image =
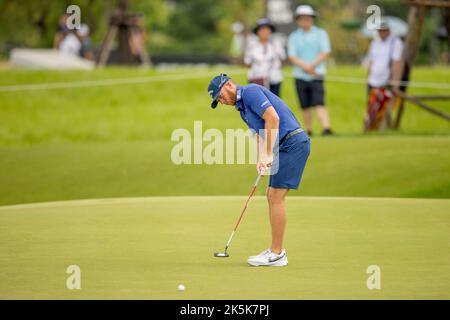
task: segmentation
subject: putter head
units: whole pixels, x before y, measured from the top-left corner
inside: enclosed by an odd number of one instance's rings
[[[215,252],[214,255],[214,257],[229,257],[229,254],[226,252]]]

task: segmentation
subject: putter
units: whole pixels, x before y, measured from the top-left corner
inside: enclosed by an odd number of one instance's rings
[[[250,194],[247,199],[240,215],[232,232],[225,247],[224,252],[216,252],[214,253],[214,257],[229,257],[229,255],[227,251],[229,247],[233,237],[239,225],[245,211],[251,198],[255,192],[259,182],[263,174],[259,174],[253,187]]]

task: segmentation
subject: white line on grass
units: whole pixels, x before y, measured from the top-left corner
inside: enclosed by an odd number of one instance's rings
[[[193,74],[195,73],[178,74],[164,75],[141,77],[125,78],[109,79],[89,80],[65,82],[44,83],[15,85],[0,86],[0,92],[25,91],[55,89],[76,88],[86,87],[103,86],[134,84],[138,84],[159,81],[171,81],[191,79],[211,77],[216,73],[209,72],[207,73],[201,73]],[[238,71],[233,71],[233,74],[241,74],[245,71],[240,70]]]
[[[396,84],[400,86],[404,85],[410,87],[422,88],[445,89],[450,89],[450,83],[430,82],[413,82],[399,81],[395,81],[395,85]],[[352,77],[336,76],[327,75],[325,78],[326,81],[335,82],[347,83],[362,84],[367,84],[367,79],[363,78]]]
[[[73,200],[47,202],[23,204],[0,206],[0,211],[4,211],[13,209],[54,208],[89,206],[116,205],[119,204],[131,204],[144,203],[154,201],[167,201],[171,199],[181,199],[184,201],[194,200],[193,201],[203,200],[202,201],[208,200],[212,201],[223,200],[240,200],[248,196],[244,195],[240,196],[237,195],[233,196],[166,196],[144,197],[114,198],[91,199]],[[406,198],[384,197],[360,197],[316,196],[290,196],[287,201],[292,200],[314,200],[318,201],[331,200],[335,201],[336,200],[346,201],[350,200],[365,201],[387,201],[385,200],[404,201],[418,200],[422,201],[426,200],[435,201],[446,201],[450,203],[450,199],[432,198]],[[254,198],[265,199],[265,196],[254,196]]]
[[[159,81],[172,81],[210,77],[217,73],[210,72],[206,73],[192,73],[180,74],[162,75],[142,77],[108,79],[88,80],[64,82],[44,83],[30,84],[8,85],[0,86],[0,92],[30,91],[37,90],[63,89],[72,88],[92,87],[117,85],[138,84]],[[408,87],[442,89],[446,89],[450,90],[450,83],[428,82],[397,82],[401,85],[408,85]],[[326,75],[326,82],[333,82],[355,84],[366,84],[366,79],[364,78],[337,76]],[[243,74],[247,72],[244,70],[236,70],[231,72],[234,74]]]

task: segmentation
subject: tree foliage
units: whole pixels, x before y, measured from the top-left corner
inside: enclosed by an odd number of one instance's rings
[[[148,34],[148,45],[150,53],[226,53],[232,38],[231,24],[236,21],[241,21],[249,30],[256,20],[264,15],[266,1],[256,0],[129,0],[129,11],[142,13],[145,17],[145,27]],[[87,23],[91,29],[91,36],[95,46],[99,46],[106,33],[109,17],[117,5],[117,0],[36,0],[30,1],[0,0],[0,55],[12,47],[51,47],[57,27],[59,17],[64,13],[68,5],[73,4],[80,6],[82,14],[82,23]],[[357,32],[347,32],[341,28],[342,20],[364,21],[367,17],[366,9],[368,5],[375,4],[381,6],[383,15],[394,15],[406,20],[409,6],[396,0],[310,0],[306,2],[312,5],[319,13],[318,24],[328,30],[333,46],[333,54],[337,60],[355,61],[366,51],[367,39],[360,38]],[[442,24],[442,21],[436,22],[429,16],[425,24],[420,57],[426,56],[436,25]],[[299,4],[305,4],[304,0],[292,0],[293,7]],[[352,45],[348,45],[346,39],[353,39]]]

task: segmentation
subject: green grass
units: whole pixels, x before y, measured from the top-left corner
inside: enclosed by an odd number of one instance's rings
[[[0,92],[0,145],[9,145],[82,141],[82,142],[127,141],[169,139],[173,130],[182,127],[191,127],[194,120],[203,120],[205,128],[213,127],[218,129],[246,127],[232,108],[221,107],[213,112],[209,107],[209,96],[205,90],[211,76],[217,73],[218,69],[188,70],[178,73],[196,75],[203,73],[205,77],[188,80],[168,81],[161,81],[139,84],[16,92]],[[362,123],[365,111],[366,87],[362,84],[328,82],[326,87],[327,91],[327,102],[333,127],[340,135],[360,135],[362,128]],[[82,71],[63,72],[47,71],[0,71],[0,85],[22,84],[150,76],[164,74],[168,72],[127,69],[107,69],[90,72]],[[413,105],[408,104],[401,130],[397,134],[405,134],[450,135],[450,123],[426,112]],[[450,83],[450,73],[448,68],[418,68],[414,70],[413,80],[421,81]],[[283,97],[301,119],[290,70],[285,71],[287,77],[282,90]],[[330,75],[359,77],[364,78],[365,71],[356,67],[341,67],[330,70]],[[230,68],[229,72],[238,82],[245,83],[245,74],[242,69]],[[415,88],[411,90],[416,93],[448,94],[448,90],[438,89],[419,89]],[[437,108],[449,112],[446,102],[433,102]],[[319,124],[315,122],[315,130],[319,133]]]
[[[143,142],[71,143],[57,144],[42,144],[30,146],[0,147],[0,166],[3,181],[0,185],[0,204],[9,204],[71,199],[164,195],[242,195],[247,193],[256,176],[254,165],[174,165],[170,159],[171,149],[174,144],[169,141]],[[312,138],[312,151],[304,174],[301,189],[290,192],[295,195],[410,197],[433,198],[450,198],[450,139],[446,137],[401,137],[346,137],[328,139]],[[264,194],[264,188],[260,188],[259,194]]]
[[[0,171],[2,179],[0,186],[0,205],[70,199],[162,195],[226,195],[245,194],[255,174],[253,166],[200,165],[176,166],[170,161],[170,151],[174,144],[169,140],[174,129],[185,128],[192,132],[194,120],[203,120],[203,130],[216,127],[223,132],[228,128],[246,128],[232,107],[221,107],[214,111],[209,108],[209,97],[205,89],[209,79],[218,69],[184,69],[180,71],[161,71],[118,68],[73,72],[0,70],[0,85],[43,83],[164,75],[191,74],[198,77],[190,80],[158,81],[140,84],[17,92],[0,92]],[[301,190],[296,193],[302,195],[448,198],[450,194],[450,124],[411,105],[407,105],[401,130],[363,136],[361,130],[365,107],[365,85],[327,82],[327,98],[332,124],[339,137],[331,139],[316,137],[312,138],[312,151]],[[448,68],[416,68],[413,73],[413,81],[450,83]],[[301,120],[289,68],[288,68],[282,95]],[[357,67],[340,67],[330,69],[330,75],[339,76],[364,77],[365,71]],[[243,69],[224,67],[239,82],[245,82],[245,74]],[[445,93],[445,90],[413,88],[416,93]],[[445,104],[436,102],[436,106],[442,110],[448,109]],[[315,130],[319,133],[319,125],[315,122]]]
[[[65,202],[0,208],[0,299],[251,299],[450,299],[449,255],[450,231],[450,200],[318,198],[288,197],[288,226],[285,244],[288,251],[289,265],[285,268],[253,268],[246,265],[247,255],[258,253],[268,246],[270,237],[265,198],[257,197],[252,201],[230,249],[230,257],[226,259],[213,258],[212,252],[222,250],[231,228],[246,197],[171,197]],[[81,290],[66,290],[66,267],[77,264],[81,269]],[[381,290],[368,290],[366,286],[368,265],[378,265],[381,269]],[[186,285],[186,291],[182,293],[176,291],[178,284]]]
[[[174,129],[185,128],[192,132],[194,120],[203,120],[203,129],[246,128],[237,113],[230,106],[211,111],[205,85],[218,69],[189,69],[168,72],[113,68],[87,72],[77,72],[0,70],[0,85],[25,84],[180,74],[192,74],[198,77],[190,80],[157,81],[141,84],[0,93],[0,299],[95,299],[319,299],[450,299],[449,255],[450,229],[450,124],[408,103],[400,131],[361,135],[366,90],[364,85],[326,82],[327,100],[333,128],[340,135],[332,138],[312,137],[312,149],[300,190],[290,192],[288,199],[288,227],[286,241],[290,266],[281,269],[249,268],[245,262],[247,256],[265,249],[270,242],[266,200],[258,195],[251,204],[232,246],[230,259],[214,259],[211,253],[222,249],[245,198],[237,195],[247,194],[256,176],[254,165],[174,165],[169,157],[174,143],[169,140]],[[449,68],[415,68],[412,79],[422,82],[450,82]],[[66,290],[66,268],[74,263],[82,269],[82,290]],[[381,267],[382,290],[366,289],[367,267],[374,264]],[[283,89],[283,96],[301,121],[291,76],[287,76]],[[339,67],[330,70],[331,76],[365,77],[365,71],[356,67]],[[239,82],[245,82],[244,70],[224,67]],[[413,88],[412,92],[423,94],[446,94],[446,90]],[[4,205],[74,199],[95,199],[89,200],[9,206]],[[432,102],[440,110],[448,112],[448,103]],[[263,195],[267,182],[265,178],[256,194]],[[181,282],[187,288],[183,294],[175,290]]]

